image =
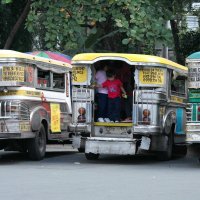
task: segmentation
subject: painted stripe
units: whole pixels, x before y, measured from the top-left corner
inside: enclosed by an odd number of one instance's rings
[[[197,117],[197,111],[196,113],[197,109],[196,111],[197,104],[193,104],[192,111],[192,121],[196,121]]]

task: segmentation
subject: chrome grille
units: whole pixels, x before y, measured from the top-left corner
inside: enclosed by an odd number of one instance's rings
[[[186,118],[187,122],[191,122],[192,120],[192,104],[190,103],[189,102],[186,106]]]
[[[24,103],[19,101],[7,100],[9,101],[0,101],[0,132],[3,133],[16,133],[20,132],[20,125],[21,121],[23,123],[27,122],[28,124],[30,121],[30,112],[28,106]]]
[[[188,103],[186,107],[186,112],[187,122],[192,122],[190,123],[195,122],[200,122],[200,103]],[[198,110],[199,108],[199,112]]]
[[[135,96],[135,102],[133,113],[133,120],[135,117],[134,123],[137,124],[155,125],[159,122],[155,119],[157,119],[157,114],[158,114],[155,109],[157,108],[157,104],[163,101],[166,101],[166,94],[164,91],[148,90],[138,90],[133,93],[137,94]],[[151,113],[150,116],[148,123],[147,122],[143,120],[143,111],[144,109],[148,109],[150,112]]]
[[[26,120],[30,120],[30,113],[29,108],[25,103],[18,101],[1,101],[0,104],[0,119],[11,119]]]

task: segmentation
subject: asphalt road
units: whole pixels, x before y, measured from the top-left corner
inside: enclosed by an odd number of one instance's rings
[[[200,153],[199,148],[189,149],[189,153],[185,157],[178,155],[172,160],[163,162],[157,160],[152,156],[137,156],[133,157],[113,156],[102,156],[98,161],[87,161],[82,153],[78,153],[77,151],[72,149],[70,145],[60,146],[51,146],[48,147],[48,151],[44,160],[35,162],[29,161],[25,154],[13,152],[6,152],[0,151],[0,200],[90,200],[179,200],[187,199],[196,200],[200,200],[200,164],[198,160]]]

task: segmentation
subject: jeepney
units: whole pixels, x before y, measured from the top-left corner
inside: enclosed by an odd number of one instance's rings
[[[15,150],[28,153],[31,159],[36,160],[40,160],[45,156],[46,144],[50,141],[65,141],[70,139],[69,125],[71,121],[72,110],[71,107],[70,76],[70,72],[72,68],[70,64],[50,59],[39,57],[32,55],[9,50],[0,50],[0,132],[0,149],[9,150]]]
[[[187,97],[187,75],[188,71],[187,67],[178,64],[164,58],[148,55],[114,53],[86,53],[75,55],[72,60],[73,72],[72,79],[73,89],[72,87],[73,94],[72,98],[73,104],[73,117],[72,122],[74,130],[77,130],[73,139],[73,147],[85,149],[85,155],[87,159],[97,159],[102,154],[131,155],[139,154],[145,152],[154,152],[160,160],[167,160],[172,157],[174,146],[185,143],[185,125],[186,111],[185,109]],[[95,89],[91,87],[94,81],[96,68],[103,62],[115,70],[124,64],[129,66],[131,73],[130,77],[125,77],[133,81],[132,98],[132,119],[129,123],[121,121],[118,123],[96,122],[96,106]]]
[[[188,103],[186,109],[187,116],[186,131],[186,142],[190,144],[199,143],[200,143],[200,52],[195,52],[186,58],[186,63],[188,67]]]

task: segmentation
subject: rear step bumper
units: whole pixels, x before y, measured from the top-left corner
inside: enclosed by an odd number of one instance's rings
[[[135,155],[136,153],[136,141],[135,139],[123,138],[110,138],[94,137],[90,137],[92,138],[87,138],[86,143],[85,149],[85,153],[104,154],[123,155]]]

